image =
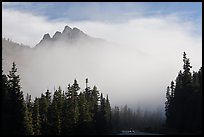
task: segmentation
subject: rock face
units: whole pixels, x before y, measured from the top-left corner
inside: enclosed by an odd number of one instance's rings
[[[89,36],[79,29],[75,27],[73,29],[68,26],[65,26],[63,31],[62,32],[56,31],[56,33],[52,36],[54,37],[50,37],[50,35],[48,33],[44,35],[42,39],[35,47],[36,49],[36,47],[47,46],[52,46],[59,42],[62,42],[67,44],[68,45],[73,45],[80,42],[90,42],[95,41],[100,39],[93,38]]]

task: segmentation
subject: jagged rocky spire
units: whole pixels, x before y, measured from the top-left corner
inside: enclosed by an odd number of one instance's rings
[[[62,42],[72,43],[76,43],[80,40],[88,40],[90,37],[84,33],[84,32],[79,29],[75,27],[73,29],[67,25],[66,25],[63,30],[62,32],[58,31],[57,30],[55,34],[54,34],[52,38],[50,36],[47,32],[47,34],[44,34],[43,38],[36,46],[40,45],[44,45],[45,44],[50,45],[54,44],[54,43],[59,41],[59,42],[63,41]]]

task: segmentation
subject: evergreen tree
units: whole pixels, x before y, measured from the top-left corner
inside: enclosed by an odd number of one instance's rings
[[[89,110],[88,102],[85,97],[85,94],[81,92],[79,95],[79,99],[78,103],[79,107],[79,126],[78,124],[79,131],[81,134],[84,133],[90,133],[91,123],[91,114]]]
[[[33,127],[34,135],[40,135],[41,134],[40,131],[41,127],[40,123],[40,119],[39,106],[39,99],[37,98],[35,98],[33,108],[33,114],[32,112],[33,120]]]
[[[2,97],[2,115],[1,120],[2,122],[1,127],[3,135],[5,135],[9,134],[10,130],[9,132],[9,114],[10,116],[9,111],[10,111],[9,108],[11,107],[7,106],[10,104],[8,104],[9,102],[8,83],[8,79],[6,75],[4,74],[3,73],[3,69],[2,72],[2,93],[1,91],[2,95],[1,93]]]
[[[106,118],[106,105],[105,98],[104,98],[102,93],[101,92],[100,99],[100,105],[99,114],[99,118],[97,122],[98,122],[99,127],[99,131],[97,132],[101,133],[105,133],[106,131],[106,121],[107,123]]]
[[[85,94],[85,97],[88,102],[88,104],[91,100],[91,91],[89,86],[88,88],[88,79],[86,79],[86,86],[84,94]]]
[[[95,85],[91,91],[91,100],[90,109],[91,107],[90,111],[92,118],[92,123],[93,129],[97,130],[96,129],[97,125],[97,121],[99,113],[99,91],[98,91],[96,86]]]
[[[52,133],[52,134],[56,135],[60,135],[61,133],[61,124],[62,120],[61,118],[62,112],[63,100],[62,95],[62,91],[60,87],[59,86],[58,90],[55,91],[53,96],[53,100],[50,108],[50,115],[51,129],[50,129]]]
[[[62,109],[62,117],[61,130],[62,128],[61,134],[65,135],[69,134],[70,130],[69,132],[69,126],[70,128],[69,123],[70,125],[69,120],[69,108],[68,110],[69,106],[68,100],[66,96],[64,96],[64,99]]]
[[[73,84],[72,86],[68,85],[67,101],[67,109],[70,111],[67,111],[68,119],[66,120],[69,124],[68,123],[68,128],[67,130],[70,134],[75,133],[77,132],[75,131],[77,126],[78,126],[79,115],[78,102],[78,93],[77,93],[80,88],[78,84],[76,79],[75,79]]]
[[[25,102],[27,107],[30,112],[32,111],[32,105],[33,105],[31,101],[31,95],[30,95],[27,93]]]
[[[201,131],[201,125],[199,121],[201,120],[201,113],[202,115],[201,108],[202,101],[201,94],[201,90],[199,90],[202,85],[199,81],[199,77],[197,72],[193,72],[193,76],[190,70],[192,67],[190,64],[189,58],[186,57],[186,53],[184,51],[183,57],[183,61],[184,63],[183,68],[183,72],[179,70],[179,73],[176,79],[176,84],[174,85],[173,81],[171,84],[170,90],[168,87],[167,93],[166,110],[166,114],[167,118],[166,122],[168,127],[174,129],[179,132],[197,132]]]
[[[113,127],[113,131],[115,132],[119,132],[120,130],[120,123],[121,125],[120,120],[120,111],[118,106],[115,106],[113,110],[112,111],[112,119],[111,119]]]
[[[173,81],[172,80],[170,88],[168,85],[167,90],[166,96],[167,100],[165,104],[166,106],[165,105],[166,117],[167,117],[166,122],[170,127],[175,124],[174,121],[175,115],[174,117],[175,111],[175,101],[174,97],[175,91],[175,86]]]
[[[8,105],[7,105],[9,110],[8,114],[9,118],[9,121],[7,122],[12,123],[9,127],[9,134],[19,135],[23,135],[26,134],[25,121],[25,107],[24,103],[23,92],[21,91],[20,80],[19,75],[16,74],[17,70],[15,62],[13,62],[12,68],[9,72],[8,79],[9,77],[8,84]],[[15,117],[14,115],[15,113]]]
[[[108,96],[108,94],[105,101],[105,113],[106,127],[106,131],[107,133],[111,131],[112,126],[111,121],[111,108]]]
[[[47,95],[41,94],[41,97],[39,99],[39,106],[40,122],[41,125],[40,126],[41,128],[40,133],[43,135],[49,134],[49,130],[48,125],[49,125],[48,120],[48,111],[50,103],[51,98],[49,90],[48,91],[47,89],[46,94]]]
[[[195,103],[191,105],[193,105],[194,117],[192,121],[191,127],[194,132],[201,132],[202,126],[202,68],[199,68],[201,69],[197,72],[194,72],[193,75],[193,91],[194,89],[193,96],[193,101]]]
[[[24,124],[25,128],[25,135],[33,135],[34,134],[33,130],[32,117],[32,113],[26,105],[25,103],[25,109],[24,114],[25,112],[24,116],[25,115],[24,117],[25,125]]]

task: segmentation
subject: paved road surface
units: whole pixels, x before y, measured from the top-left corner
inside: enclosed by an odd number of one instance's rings
[[[150,133],[143,132],[137,131],[135,129],[134,133],[129,133],[129,131],[123,131],[117,135],[160,135],[162,134]]]

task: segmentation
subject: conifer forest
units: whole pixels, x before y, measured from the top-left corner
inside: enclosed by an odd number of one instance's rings
[[[20,75],[18,75],[18,65],[14,61],[11,65],[11,69],[8,74],[5,74],[2,69],[2,96],[1,123],[1,133],[4,135],[57,135],[86,134],[115,134],[119,133],[123,130],[127,130],[131,129],[162,134],[200,134],[202,131],[202,66],[196,73],[195,71],[191,72],[191,67],[190,60],[184,51],[183,56],[183,68],[179,71],[177,76],[164,91],[166,93],[165,112],[165,120],[161,118],[160,112],[155,111],[150,113],[147,111],[143,111],[139,109],[134,110],[124,104],[124,106],[111,106],[109,96],[104,94],[103,91],[99,91],[97,85],[89,85],[89,79],[84,79],[85,87],[81,87],[78,83],[77,79],[74,79],[72,83],[67,85],[67,90],[63,91],[60,85],[52,94],[50,90],[44,91],[40,91],[43,93],[38,97],[32,98],[30,94],[24,95],[24,91],[22,91]]]

